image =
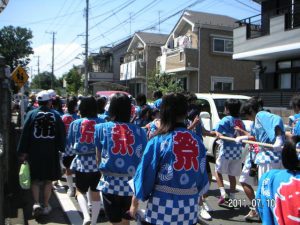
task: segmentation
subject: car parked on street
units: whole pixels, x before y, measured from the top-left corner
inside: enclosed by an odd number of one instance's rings
[[[196,93],[197,99],[197,105],[201,106],[201,111],[200,115],[203,125],[206,130],[212,130],[221,119],[225,116],[224,111],[224,104],[227,99],[238,99],[242,103],[249,99],[249,96],[239,95],[222,94],[204,93]],[[218,140],[213,137],[204,137],[203,142],[207,150],[207,154],[215,158],[216,159],[219,151],[219,147]],[[251,122],[248,120],[243,120],[245,124],[247,130],[250,130],[250,126]]]

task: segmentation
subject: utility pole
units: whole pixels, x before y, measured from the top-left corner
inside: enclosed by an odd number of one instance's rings
[[[53,89],[53,85],[54,71],[54,50],[55,40],[55,36],[56,32],[52,32],[52,62],[51,73],[52,73],[51,80],[51,89]]]
[[[88,94],[88,36],[89,22],[88,24],[89,20],[89,0],[86,0],[86,14],[85,12],[86,18],[86,35],[85,52],[85,73],[84,90],[84,95],[87,96]]]
[[[160,22],[161,24],[160,20],[160,16],[161,10],[159,10],[158,13],[158,30],[160,34]]]
[[[41,89],[41,81],[40,83],[41,77],[39,76],[40,74],[40,63],[39,65],[40,60],[39,62],[40,56],[37,56],[38,60],[37,62],[38,72],[37,73],[39,81],[39,86]],[[51,80],[52,80],[52,79],[51,78]]]
[[[52,34],[52,58],[51,73],[51,89],[53,89],[53,85],[54,71],[54,52],[55,40],[55,36],[56,32],[47,32],[46,30],[46,33]]]
[[[37,75],[41,74],[40,73],[40,56],[33,56],[37,58]]]

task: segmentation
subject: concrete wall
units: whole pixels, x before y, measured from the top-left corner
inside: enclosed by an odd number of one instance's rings
[[[290,30],[285,31],[285,27],[284,15],[280,15],[282,16],[277,16],[270,19],[270,35],[260,37],[247,40],[246,26],[244,26],[234,29],[234,54],[236,54],[255,50],[283,45],[291,44],[295,43],[299,43],[300,29],[296,29]]]

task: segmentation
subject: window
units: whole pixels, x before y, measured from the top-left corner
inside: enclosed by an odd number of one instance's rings
[[[181,87],[185,90],[187,90],[187,78],[186,77],[184,78],[180,78],[178,79],[181,85]]]
[[[213,52],[228,53],[233,53],[233,40],[228,38],[213,38]]]
[[[284,73],[280,75],[280,88],[283,89],[287,89],[291,88],[291,74],[289,73]]]
[[[300,60],[298,59],[294,59],[292,60],[278,61],[277,64],[277,72],[276,70],[277,76],[276,87],[280,88],[281,89],[299,89],[300,85]]]
[[[184,54],[185,53],[181,52],[179,54],[180,61],[183,61],[184,59]]]
[[[211,77],[211,90],[214,91],[224,91],[233,90],[233,78],[231,77]]]

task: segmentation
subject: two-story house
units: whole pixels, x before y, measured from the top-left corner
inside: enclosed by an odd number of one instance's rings
[[[233,58],[239,60],[248,60],[257,62],[256,70],[255,85],[255,89],[266,90],[299,90],[300,86],[300,0],[253,0],[261,5],[261,14],[250,17],[239,21],[239,27],[234,30],[234,51]]]
[[[226,16],[187,10],[183,14],[170,34],[165,44],[162,48],[162,55],[157,59],[160,73],[167,73],[177,77],[181,82],[184,89],[193,92],[224,91],[239,89],[254,89],[254,77],[252,69],[255,64],[251,62],[232,61],[233,47],[233,30],[236,25],[236,19]]]
[[[128,47],[131,40],[131,38],[121,42],[114,46],[110,47],[104,46],[106,47],[101,47],[99,53],[95,54],[91,54],[90,57],[92,62],[89,68],[88,79],[89,85],[93,86],[93,91],[94,95],[97,91],[106,90],[126,90],[126,88],[120,80],[120,66],[123,62]]]
[[[168,35],[155,33],[138,32],[134,34],[134,35],[128,47],[126,55],[124,58],[124,62],[121,66],[120,71],[120,80],[125,82],[125,86],[129,87],[129,92],[134,96],[141,93],[147,94],[147,78],[150,73],[155,73],[156,69],[156,59],[161,53],[161,46],[164,45],[167,39]]]

